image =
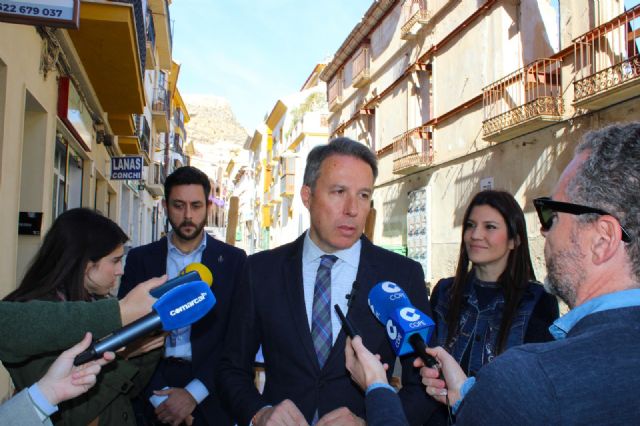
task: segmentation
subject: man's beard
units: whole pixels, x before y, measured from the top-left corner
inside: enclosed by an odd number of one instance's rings
[[[585,279],[585,274],[584,270],[581,266],[585,257],[581,251],[577,239],[575,228],[571,231],[570,238],[570,247],[545,256],[547,271],[547,276],[544,282],[544,287],[549,293],[557,296],[571,308],[575,307],[577,289]]]
[[[181,239],[185,241],[190,241],[199,238],[207,222],[206,216],[200,224],[196,224],[191,221],[183,221],[178,227],[169,217],[169,221],[172,227],[174,233]],[[194,232],[190,235],[185,234],[180,228],[188,225],[195,228]]]

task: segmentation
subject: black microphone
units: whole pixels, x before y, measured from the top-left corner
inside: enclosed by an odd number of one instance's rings
[[[78,366],[90,361],[101,358],[105,352],[117,350],[135,340],[161,328],[165,331],[170,331],[190,325],[202,318],[214,307],[216,300],[208,284],[202,281],[192,281],[170,290],[160,297],[153,305],[153,312],[110,334],[92,344],[88,349],[76,356],[74,360],[74,365]]]

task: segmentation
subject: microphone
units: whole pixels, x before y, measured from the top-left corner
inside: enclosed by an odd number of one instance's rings
[[[386,328],[387,334],[396,355],[401,356],[414,352],[430,367],[437,366],[437,361],[425,352],[426,345],[434,331],[436,325],[431,318],[413,306],[405,292],[395,283],[388,281],[379,283],[370,290],[368,297],[368,302],[373,314]]]
[[[352,288],[349,294],[348,293],[345,297],[347,300],[347,309],[349,309],[352,305],[355,299],[356,294],[359,287],[359,283],[355,280],[352,285]]]
[[[152,297],[159,298],[170,290],[188,282],[197,281],[202,281],[211,286],[213,281],[212,273],[203,263],[194,262],[186,266],[179,274],[179,275],[167,281],[163,284],[153,289],[149,292]]]
[[[88,349],[76,356],[74,360],[74,365],[78,366],[90,361],[101,358],[106,351],[114,351],[141,337],[161,328],[165,331],[170,331],[193,324],[204,316],[214,307],[216,300],[208,284],[203,281],[192,281],[169,290],[156,301],[153,306],[153,312],[112,333],[93,343]]]

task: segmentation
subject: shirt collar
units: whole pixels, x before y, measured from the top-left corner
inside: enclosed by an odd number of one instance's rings
[[[362,242],[359,238],[351,247],[331,253],[344,262],[357,268],[359,261]],[[310,233],[308,230],[305,235],[303,246],[303,256],[302,258],[304,263],[310,263],[316,261],[322,256],[330,253],[326,253],[317,246],[310,237]]]
[[[202,239],[200,243],[196,249],[189,253],[184,253],[172,243],[172,239],[173,231],[171,231],[167,236],[167,240],[169,253],[170,252],[185,255],[204,251],[206,247],[206,240],[207,240],[205,231],[203,232]]]
[[[576,307],[563,316],[559,318],[549,327],[549,331],[556,340],[563,339],[580,320],[589,315],[600,311],[630,307],[636,306],[640,306],[640,289],[630,289],[603,295],[590,300]]]

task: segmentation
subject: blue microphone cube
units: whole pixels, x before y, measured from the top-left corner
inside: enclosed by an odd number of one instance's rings
[[[415,352],[409,342],[409,337],[414,334],[420,335],[425,342],[428,343],[432,335],[436,325],[430,317],[414,307],[410,306],[406,306],[395,310],[391,313],[386,323],[386,328],[387,334],[396,355],[401,356]]]

